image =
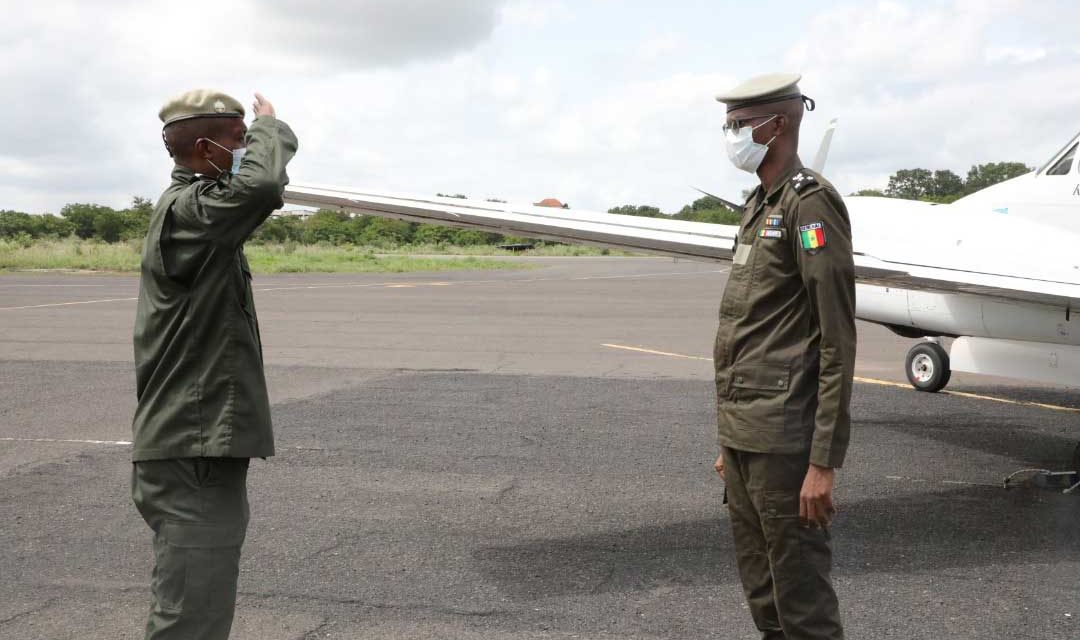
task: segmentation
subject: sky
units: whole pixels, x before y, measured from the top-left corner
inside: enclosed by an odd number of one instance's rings
[[[809,164],[830,118],[840,119],[825,174],[842,193],[885,186],[891,173],[906,168],[950,169],[963,176],[972,164],[1004,160],[1040,165],[1080,129],[1080,46],[1072,33],[1080,18],[1080,4],[1072,1],[992,0],[854,2],[535,0],[305,0],[0,2],[5,18],[0,27],[0,209],[56,213],[66,203],[89,202],[120,208],[137,196],[155,199],[167,185],[172,163],[161,143],[158,110],[168,98],[191,88],[217,88],[250,105],[254,91],[264,93],[301,141],[289,172],[293,182],[429,195],[439,192],[523,202],[555,197],[578,209],[604,210],[623,204],[649,204],[672,213],[698,196],[692,185],[734,200],[757,179],[729,165],[721,140],[724,109],[713,97],[748,77],[777,70],[804,74],[800,86],[819,106],[803,120],[801,156]]]

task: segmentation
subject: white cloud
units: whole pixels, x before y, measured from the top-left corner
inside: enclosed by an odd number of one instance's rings
[[[569,13],[567,6],[557,0],[519,0],[502,7],[500,14],[502,21],[509,26],[530,29],[541,29],[553,21],[567,17]]]
[[[1051,56],[1040,44],[1009,48],[998,43],[1003,26],[1029,14],[1022,4],[957,2],[915,9],[899,3],[883,2],[870,6],[847,7],[820,14],[788,55],[788,64],[803,71],[802,89],[817,100],[821,126],[830,117],[840,117],[827,172],[842,191],[884,186],[890,174],[901,168],[951,169],[963,176],[972,164],[993,161],[1022,161],[1036,165],[1076,132],[1074,113],[1080,112],[1080,88],[1072,80],[1080,74],[1080,57],[1071,51]],[[812,156],[818,142],[817,132],[804,121],[803,156]],[[1039,61],[1017,74],[1016,63]]]
[[[164,2],[27,4],[0,25],[0,81],[7,90],[0,111],[1,209],[54,210],[66,202],[93,201],[121,207],[134,195],[154,197],[167,180],[170,164],[158,138],[157,108],[166,97],[197,85],[221,88],[248,102],[256,89],[268,96],[299,135],[301,149],[291,169],[292,179],[417,193],[454,192],[532,201],[550,195],[580,207],[603,209],[621,203],[654,204],[671,211],[696,197],[691,184],[734,197],[755,178],[729,167],[720,144],[722,109],[711,97],[749,71],[785,67],[804,72],[803,89],[820,104],[804,121],[803,158],[812,157],[827,120],[841,118],[827,172],[843,191],[882,185],[889,174],[904,167],[950,168],[962,174],[972,163],[1001,160],[1041,161],[1078,128],[1072,115],[1080,111],[1080,50],[1039,35],[1053,24],[1075,21],[1080,11],[1065,3],[1043,18],[1015,2],[864,3],[828,8],[799,24],[801,38],[785,51],[768,39],[714,37],[686,6],[664,7],[646,24],[648,9],[618,12],[619,2],[569,4],[536,0],[303,2],[295,0],[192,1],[180,5]]]
[[[638,50],[638,56],[644,60],[653,60],[676,52],[685,47],[685,36],[674,33],[667,33],[651,37],[642,42]]]
[[[1045,47],[990,47],[985,50],[985,58],[988,64],[995,64],[1001,62],[1007,62],[1017,64],[1027,64],[1039,61],[1045,59],[1049,53]]]

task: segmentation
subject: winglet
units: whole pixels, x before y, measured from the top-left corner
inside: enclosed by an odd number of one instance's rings
[[[703,190],[695,186],[690,186],[695,190],[705,195],[713,198],[719,201],[723,205],[740,214],[744,211],[744,207],[733,202]]]
[[[811,166],[812,170],[818,173],[823,171],[828,155],[832,137],[837,126],[838,120],[834,117],[830,122],[826,130],[820,146]]]

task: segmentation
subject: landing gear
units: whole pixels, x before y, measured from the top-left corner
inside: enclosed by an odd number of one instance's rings
[[[937,342],[927,341],[916,345],[910,349],[906,357],[905,372],[910,383],[919,391],[936,392],[944,388],[949,382],[951,375],[949,356],[945,349]]]

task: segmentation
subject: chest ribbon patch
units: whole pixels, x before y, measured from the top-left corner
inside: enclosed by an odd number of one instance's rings
[[[810,224],[799,227],[801,245],[804,250],[811,251],[822,248],[827,244],[822,222],[815,222]]]

